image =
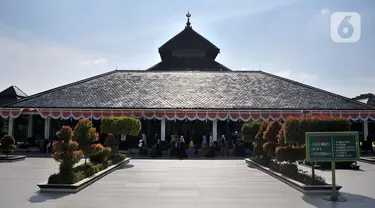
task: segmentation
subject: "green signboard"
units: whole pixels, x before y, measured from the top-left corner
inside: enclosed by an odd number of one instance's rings
[[[321,162],[325,161],[329,162],[332,161],[355,161],[359,159],[359,149],[358,132],[306,132],[306,160],[310,162]]]

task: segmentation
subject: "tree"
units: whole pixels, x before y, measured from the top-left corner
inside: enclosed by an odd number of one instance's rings
[[[14,138],[12,136],[8,136],[6,135],[1,139],[0,144],[0,148],[2,152],[2,153],[6,155],[6,158],[8,158],[8,156],[16,147]]]
[[[266,121],[264,122],[262,122],[259,128],[258,132],[255,137],[256,140],[263,140],[263,137],[264,133],[266,130],[268,126],[268,124],[271,122]]]
[[[268,126],[269,122],[262,122],[259,128],[258,132],[255,137],[255,141],[253,143],[254,150],[256,155],[259,156],[267,156],[264,154],[266,154],[264,150],[263,146],[266,141],[263,139],[263,135]]]
[[[270,122],[265,130],[263,135],[263,139],[267,140],[268,142],[275,143],[277,142],[277,136],[279,133],[282,126],[282,123],[280,121],[276,120],[275,120],[271,122]]]
[[[109,134],[106,140],[105,145],[112,148],[112,152],[118,154],[118,145],[120,138],[121,134],[134,136],[138,135],[141,129],[141,123],[138,119],[126,116],[124,117],[108,117],[102,118],[101,123],[101,132],[105,134]]]
[[[253,142],[255,141],[255,137],[259,130],[261,123],[262,122],[250,122],[248,123],[244,123],[242,127],[241,128],[241,133],[243,134],[242,139],[243,140],[247,142]]]
[[[77,141],[72,141],[72,129],[68,126],[63,126],[61,130],[56,133],[59,140],[54,142],[53,145],[54,152],[53,156],[56,161],[60,162],[59,169],[59,176],[62,183],[71,183],[74,181],[73,170],[73,165],[80,161],[83,156],[83,152],[79,149],[79,145]]]
[[[74,128],[73,135],[74,140],[78,142],[79,144],[79,148],[82,150],[85,157],[85,165],[86,163],[87,158],[94,154],[96,154],[95,150],[96,150],[93,146],[94,143],[99,140],[99,136],[91,121],[87,119],[81,119]]]
[[[114,134],[109,133],[106,139],[104,144],[105,144],[106,147],[110,147],[111,149],[111,153],[112,155],[116,155],[118,152],[118,140],[112,135]]]
[[[263,144],[263,150],[265,154],[266,157],[270,159],[275,157],[275,147],[276,149],[275,143],[269,142],[267,142]]]
[[[106,161],[111,152],[111,148],[107,147],[103,147],[103,145],[99,144],[95,144],[91,147],[93,148],[93,152],[95,152],[95,154],[90,155],[90,162],[94,164],[100,164]]]
[[[283,124],[277,136],[277,144],[281,145],[285,144],[285,125]]]

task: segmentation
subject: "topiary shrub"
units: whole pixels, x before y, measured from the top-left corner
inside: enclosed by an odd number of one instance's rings
[[[117,139],[113,136],[114,135],[110,133],[107,137],[104,144],[106,145],[104,146],[111,148],[111,153],[112,155],[116,155],[118,152],[118,139]]]
[[[89,158],[91,163],[96,164],[100,164],[105,162],[111,153],[111,148],[107,147],[104,147],[100,144],[96,144],[96,146],[92,148],[95,148],[97,153],[90,156]]]
[[[282,123],[280,121],[276,120],[270,122],[267,127],[265,131],[264,130],[263,139],[264,139],[269,142],[276,143],[277,141],[277,136],[279,133],[282,126]]]
[[[8,158],[8,156],[16,147],[14,138],[11,136],[7,136],[7,135],[3,137],[0,141],[0,148],[2,153],[6,155],[6,158]]]
[[[275,151],[276,156],[276,160],[279,162],[288,162],[295,163],[293,162],[304,160],[305,158],[306,151],[305,147],[296,147],[288,145],[289,146],[282,146],[276,147],[276,153]]]
[[[95,164],[91,163],[85,163],[87,164],[83,164],[75,167],[73,171],[75,173],[81,172],[84,173],[85,177],[89,177],[100,171],[98,167]]]
[[[85,157],[85,163],[87,162],[86,161],[89,156],[97,153],[96,150],[98,149],[92,148],[96,146],[94,145],[93,147],[93,143],[99,140],[99,136],[91,121],[87,119],[81,119],[74,128],[73,135],[74,140],[78,142],[79,144],[79,148],[82,150]]]
[[[259,128],[258,132],[255,137],[255,141],[253,143],[254,150],[255,156],[261,156],[259,157],[266,156],[266,153],[264,151],[263,146],[266,141],[263,138],[263,133],[267,128],[269,122],[262,122]]]
[[[107,144],[105,144],[106,146],[111,147],[113,153],[119,154],[118,153],[118,145],[120,138],[121,134],[126,135],[130,135],[134,136],[138,135],[141,129],[141,123],[138,119],[126,116],[122,117],[108,117],[102,118],[101,125],[101,132],[105,134],[113,134],[110,136],[108,135],[107,139],[110,139],[109,140]]]
[[[51,184],[59,184],[61,183],[60,176],[60,175],[55,173],[55,174],[50,175],[50,177],[48,179],[48,183]]]
[[[59,174],[61,183],[65,183],[70,184],[74,182],[73,169],[74,164],[80,161],[83,156],[82,150],[79,150],[79,146],[78,142],[72,141],[72,129],[68,126],[63,126],[61,130],[57,132],[57,136],[59,140],[54,142],[53,145],[54,154],[53,155],[54,159],[58,162],[60,162],[59,170]]]
[[[275,158],[275,143],[269,142],[265,142],[267,143],[264,143],[263,147],[263,151],[264,151],[266,156],[271,159],[274,158]]]
[[[255,140],[263,140],[263,137],[264,133],[266,130],[268,126],[269,122],[268,121],[266,122],[262,122],[259,128],[258,132],[255,137]]]
[[[111,157],[112,164],[115,164],[126,159],[126,155],[124,154],[120,155],[115,155]]]
[[[243,134],[242,139],[243,140],[246,142],[253,142],[255,141],[255,137],[259,130],[261,123],[262,122],[250,122],[248,123],[244,123],[241,128],[241,133]]]
[[[282,126],[277,136],[277,144],[281,145],[285,144],[285,125],[282,125]]]

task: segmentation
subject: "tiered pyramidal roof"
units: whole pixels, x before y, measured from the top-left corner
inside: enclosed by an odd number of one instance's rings
[[[220,53],[220,49],[197,32],[193,29],[190,20],[191,15],[189,13],[186,15],[188,19],[184,30],[183,30],[168,41],[159,48],[159,53],[161,57],[162,61],[154,66],[148,69],[150,71],[230,71],[230,69],[219,63],[215,61],[216,57]]]

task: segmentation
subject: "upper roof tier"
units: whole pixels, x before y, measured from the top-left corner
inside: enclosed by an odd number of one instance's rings
[[[189,19],[192,16],[188,13],[187,15],[188,19],[184,30],[179,33],[169,40],[159,48],[159,52],[163,60],[165,55],[171,54],[164,52],[183,51],[189,51],[191,52],[196,51],[200,51],[205,52],[206,56],[208,55],[214,60],[220,51],[220,49],[193,29]]]
[[[0,106],[3,105],[4,105],[13,101],[27,97],[27,95],[21,90],[16,86],[11,86],[6,89],[0,92]]]
[[[191,50],[201,50],[219,53],[220,49],[193,29],[190,25],[190,27],[186,26],[184,30],[183,30],[168,41],[159,48],[159,52],[166,51],[170,51],[178,49]]]

